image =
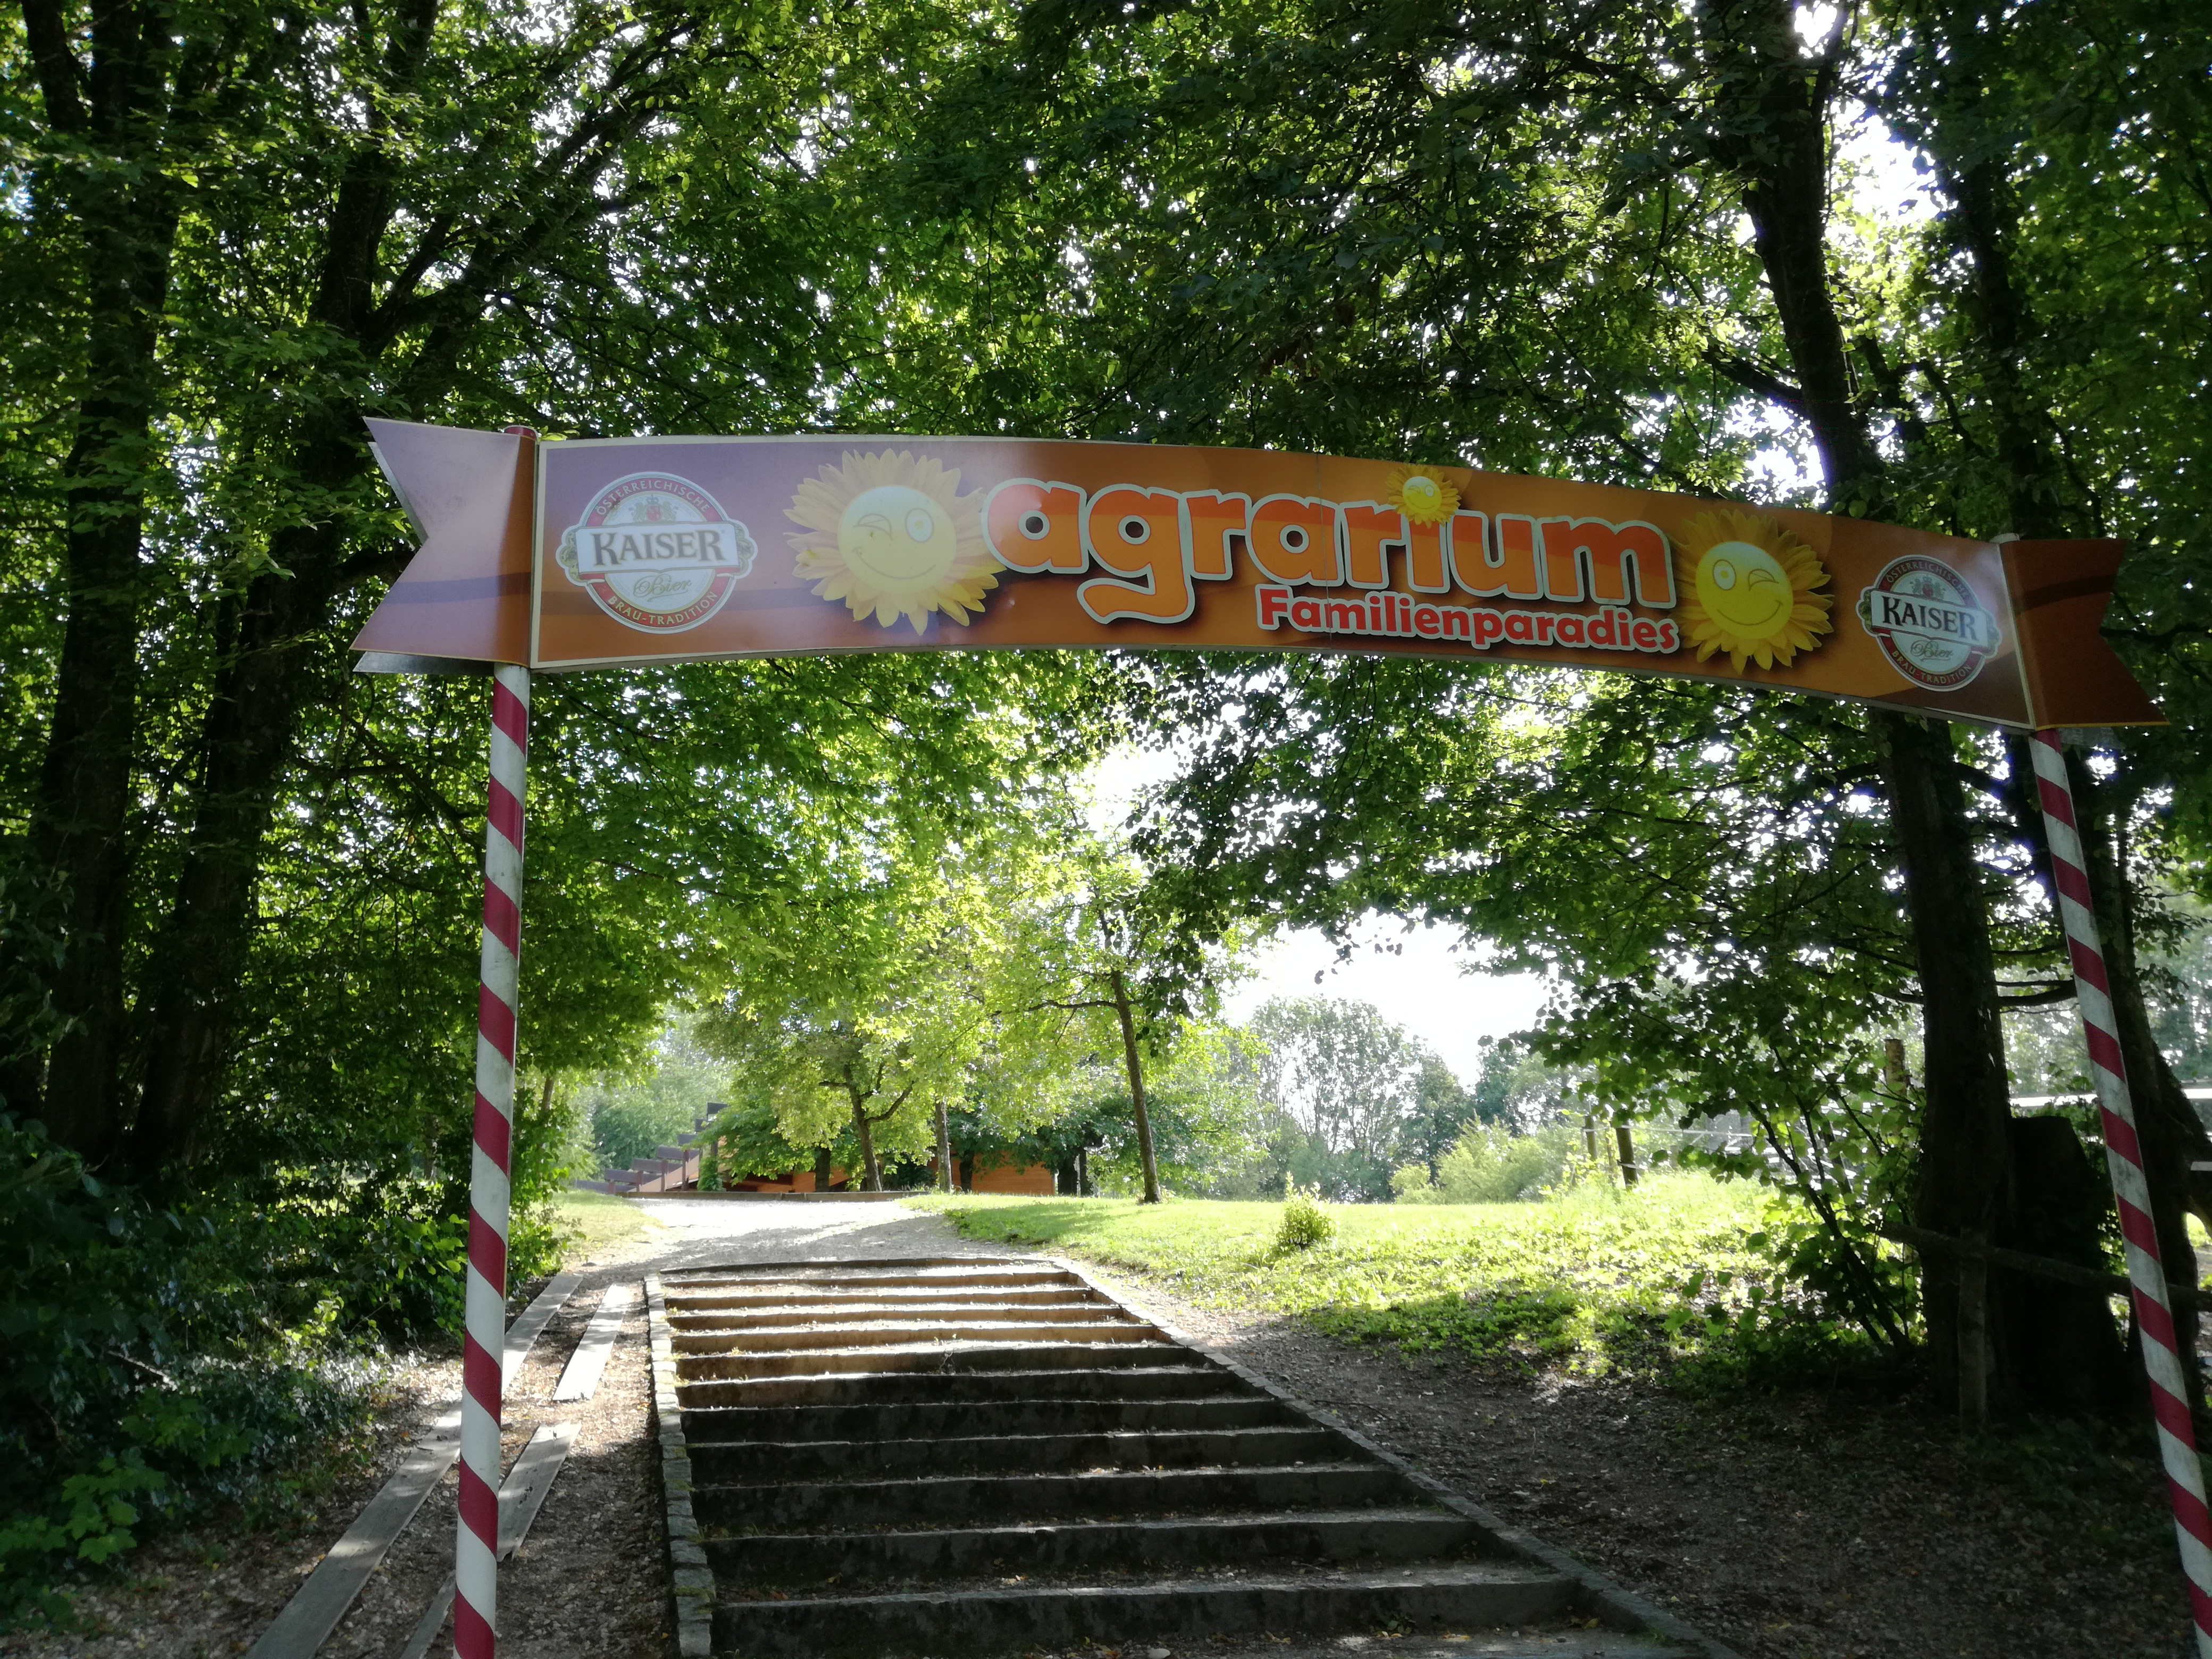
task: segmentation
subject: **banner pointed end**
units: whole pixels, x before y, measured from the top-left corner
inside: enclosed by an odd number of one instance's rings
[[[2104,637],[2101,628],[2126,544],[2119,540],[2011,541],[2001,548],[2021,645],[2022,671],[2036,727],[2098,727],[2166,724],[2163,714]]]
[[[374,453],[396,495],[423,538],[420,548],[351,645],[365,656],[362,672],[429,672],[367,666],[372,658],[527,663],[529,652],[530,546],[537,440],[523,432],[491,432],[369,419]]]

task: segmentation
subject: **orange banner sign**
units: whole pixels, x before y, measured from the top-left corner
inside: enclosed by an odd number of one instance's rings
[[[2098,632],[2122,549],[2118,542],[1980,543],[1875,523],[1607,486],[1273,452],[1021,440],[886,438],[647,438],[560,441],[373,421],[386,472],[425,535],[424,546],[354,643],[379,655],[522,662],[544,670],[859,650],[1125,647],[1363,651],[1657,673],[1781,687],[2011,726],[2154,723],[2161,718]]]

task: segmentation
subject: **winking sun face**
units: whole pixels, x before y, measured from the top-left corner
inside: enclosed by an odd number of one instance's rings
[[[1385,504],[1397,507],[1409,522],[1416,524],[1437,525],[1452,517],[1458,509],[1461,497],[1456,488],[1449,482],[1425,468],[1400,468],[1394,471],[1389,489],[1384,497]]]
[[[1830,580],[1816,554],[1778,523],[1756,514],[1725,509],[1697,515],[1684,526],[1677,543],[1680,584],[1686,591],[1680,623],[1702,661],[1724,651],[1739,673],[1750,659],[1762,668],[1790,665],[1797,652],[1816,649],[1820,636],[1832,632],[1830,596],[1814,592]]]
[[[788,538],[798,556],[795,574],[813,582],[817,596],[844,602],[857,619],[872,615],[886,629],[904,616],[921,634],[933,610],[963,624],[981,611],[984,594],[998,582],[999,562],[984,542],[976,497],[958,494],[960,474],[930,459],[908,454],[846,453],[840,465],[826,466],[802,484],[786,515],[803,529]]]

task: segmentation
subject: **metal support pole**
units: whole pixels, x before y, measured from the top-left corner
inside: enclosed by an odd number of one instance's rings
[[[526,668],[502,664],[495,669],[489,756],[471,1187],[467,1243],[463,1406],[453,1615],[455,1651],[460,1659],[494,1659],[496,1642],[496,1563],[499,1539],[498,1492],[501,1476],[501,1430],[510,1158],[514,1094],[524,813],[530,674]]]
[[[2212,1526],[2159,1247],[2133,1109],[2071,793],[2057,731],[2037,731],[2030,745],[2052,861],[2052,878],[2069,952],[2084,1034],[2102,1109],[2102,1122],[2160,1449],[2190,1597],[2199,1659],[2212,1659]]]

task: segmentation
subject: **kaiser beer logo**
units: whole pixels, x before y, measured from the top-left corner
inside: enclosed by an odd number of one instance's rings
[[[627,627],[653,633],[676,633],[697,626],[720,610],[735,583],[751,570],[757,549],[743,524],[730,520],[708,492],[685,480],[661,474],[638,474],[620,479],[603,489],[561,543],[556,556],[571,580],[587,589],[602,609]]]
[[[1953,690],[1972,681],[2002,641],[1997,618],[1980,604],[1967,581],[1944,562],[1925,555],[1911,555],[1891,561],[1860,595],[1856,611],[1862,624],[1878,642],[1889,663],[1911,683],[1931,690]]]

